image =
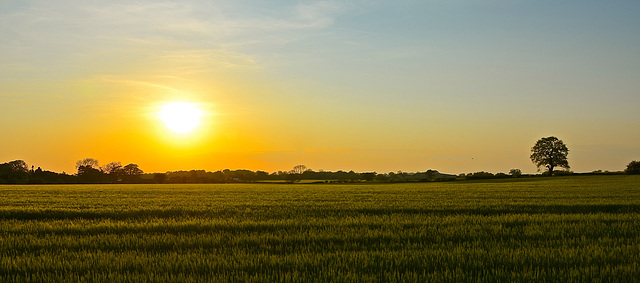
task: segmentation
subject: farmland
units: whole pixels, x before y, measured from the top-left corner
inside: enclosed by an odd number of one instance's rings
[[[452,282],[539,281],[611,281],[632,282],[640,280],[640,176],[575,176],[551,178],[531,178],[466,182],[388,184],[296,184],[162,185],[94,185],[0,186],[0,282],[78,281],[126,282],[279,281],[446,281]]]

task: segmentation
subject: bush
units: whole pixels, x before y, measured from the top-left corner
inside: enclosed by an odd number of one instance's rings
[[[573,171],[567,170],[557,170],[559,171],[554,171],[554,176],[566,176],[573,175],[574,173]]]
[[[576,174],[573,171],[569,170],[556,170],[554,171],[553,172],[553,176],[568,176]],[[549,171],[546,171],[541,174],[543,176],[549,176]]]
[[[466,176],[467,179],[490,179],[495,178],[495,175],[491,173],[482,171],[478,172],[472,173],[468,173]]]

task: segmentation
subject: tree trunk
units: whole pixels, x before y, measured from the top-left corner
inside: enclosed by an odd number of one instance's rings
[[[554,167],[552,166],[547,167],[549,168],[549,176],[552,177],[553,175],[553,171]]]

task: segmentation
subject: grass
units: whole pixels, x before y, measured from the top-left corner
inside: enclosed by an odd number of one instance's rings
[[[81,281],[104,282],[301,281],[359,281],[516,282],[567,281],[637,282],[640,277],[640,176],[582,176],[576,177],[518,179],[438,183],[334,185],[330,184],[132,185],[0,186],[0,282]]]

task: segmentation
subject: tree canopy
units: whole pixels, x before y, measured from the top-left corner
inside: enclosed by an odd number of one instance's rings
[[[626,170],[624,171],[628,174],[640,174],[640,161],[633,161],[628,164]]]
[[[80,169],[80,167],[85,167],[92,168],[98,170],[100,169],[99,162],[97,159],[91,158],[84,158],[86,159],[78,160],[76,163],[76,169]]]
[[[567,157],[569,150],[563,141],[551,135],[550,137],[542,138],[536,142],[536,143],[531,149],[532,154],[531,154],[530,158],[535,165],[540,169],[542,167],[547,167],[549,176],[553,176],[553,172],[554,168],[559,167],[569,169],[570,167],[568,163]]]

